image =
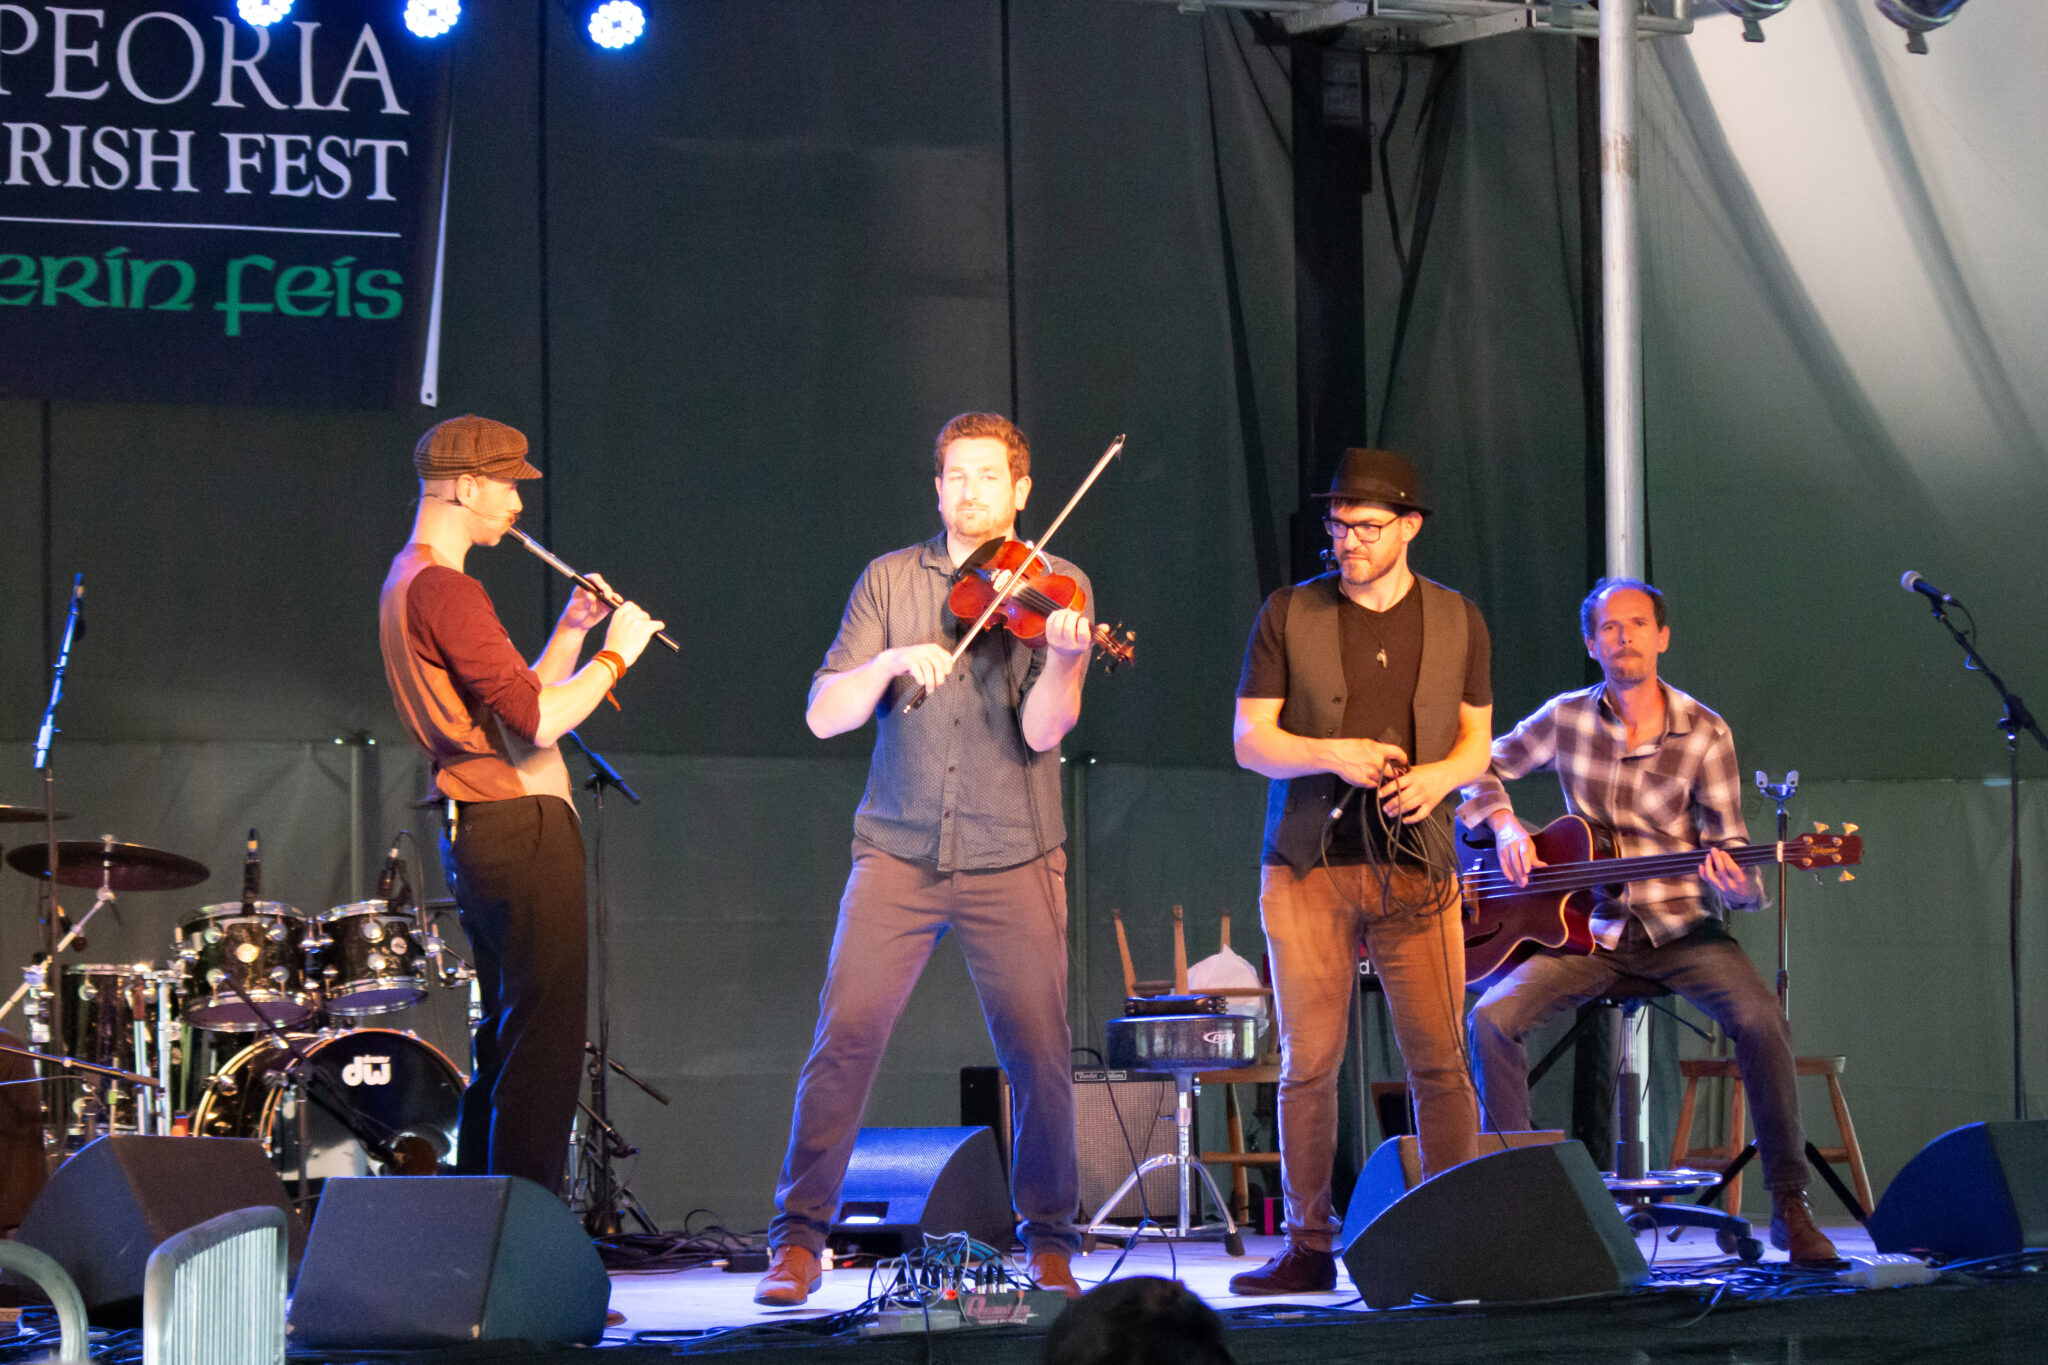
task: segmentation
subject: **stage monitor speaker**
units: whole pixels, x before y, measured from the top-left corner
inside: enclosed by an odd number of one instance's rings
[[[1175,1088],[1170,1077],[1118,1069],[1078,1067],[1073,1070],[1082,1217],[1090,1217],[1137,1166],[1154,1156],[1171,1155],[1177,1150]],[[988,1125],[998,1134],[998,1148],[1005,1170],[1010,1166],[1011,1094],[1006,1075],[994,1066],[961,1068],[961,1122]],[[1172,1170],[1158,1170],[1144,1177],[1142,1201],[1135,1187],[1108,1215],[1112,1219],[1138,1221],[1148,1208],[1158,1218],[1177,1208],[1177,1178]]]
[[[1361,1229],[1348,1231],[1341,1257],[1365,1304],[1374,1310],[1403,1306],[1419,1295],[1438,1301],[1524,1302],[1619,1291],[1648,1279],[1649,1270],[1584,1146],[1577,1142],[1557,1142],[1496,1152],[1457,1166],[1407,1192]]]
[[[331,1178],[325,1183],[288,1318],[294,1348],[349,1350],[407,1349],[495,1340],[595,1344],[603,1335],[610,1288],[604,1267],[583,1228],[557,1198],[530,1181],[510,1176],[454,1176],[426,1178]]]
[[[921,1246],[923,1236],[963,1232],[999,1250],[1009,1249],[1014,1223],[1005,1173],[992,1130],[986,1126],[943,1128],[861,1128],[842,1185],[839,1210],[827,1238],[835,1246],[888,1256]]]
[[[1928,1252],[1943,1260],[1987,1257],[2048,1245],[2048,1120],[1974,1122],[1937,1137],[1905,1164],[1886,1190],[1869,1220],[1868,1229],[1879,1252]]]
[[[54,1259],[76,1282],[93,1322],[116,1327],[140,1323],[145,1272],[149,1255],[169,1237],[225,1213],[247,1207],[272,1206],[287,1213],[293,1261],[306,1244],[282,1182],[258,1143],[245,1139],[109,1135],[88,1144],[57,1169],[28,1210],[16,1239]]]
[[[1411,1134],[1386,1139],[1374,1150],[1358,1180],[1342,1223],[1346,1235],[1361,1231],[1400,1198],[1421,1183],[1421,1162],[1418,1138]],[[1566,1139],[1563,1130],[1537,1130],[1479,1134],[1481,1154],[1507,1148],[1560,1143]]]

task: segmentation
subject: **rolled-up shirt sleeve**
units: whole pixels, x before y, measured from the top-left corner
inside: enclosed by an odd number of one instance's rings
[[[1743,783],[1732,736],[1725,724],[1715,721],[1713,741],[1705,748],[1694,787],[1692,819],[1699,846],[1731,849],[1748,843],[1747,823],[1741,809]],[[1750,895],[1738,901],[1710,887],[1726,908],[1736,910],[1761,909],[1767,899],[1764,885],[1756,867],[1744,870]]]
[[[1457,818],[1468,826],[1476,826],[1500,811],[1512,809],[1503,783],[1554,767],[1557,751],[1557,728],[1554,700],[1523,720],[1512,732],[1493,741],[1489,769],[1463,790],[1464,800],[1457,810]]]
[[[535,743],[540,721],[540,680],[513,646],[481,584],[456,570],[438,566],[423,570],[414,581],[407,599],[409,635],[429,649],[463,692],[490,710],[510,731],[529,744]]]

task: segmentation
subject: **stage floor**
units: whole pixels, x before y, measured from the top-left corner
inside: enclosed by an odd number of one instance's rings
[[[751,1295],[758,1276],[705,1268],[684,1271],[613,1273],[610,1306],[626,1320],[608,1331],[605,1345],[631,1345],[640,1333],[669,1335],[821,1319],[855,1308],[870,1296],[870,1273],[866,1268],[829,1271],[808,1303],[799,1309],[771,1309],[754,1305]],[[1253,1299],[1230,1295],[1227,1282],[1235,1274],[1257,1266],[1283,1246],[1283,1238],[1246,1236],[1244,1258],[1231,1258],[1216,1241],[1169,1246],[1153,1239],[1141,1242],[1116,1269],[1116,1276],[1155,1275],[1179,1279],[1221,1313],[1262,1307],[1268,1317],[1274,1305],[1295,1304],[1354,1312],[1362,1318],[1385,1317],[1363,1307],[1340,1266],[1340,1288],[1333,1293]],[[1687,1231],[1675,1243],[1667,1236],[1654,1244],[1647,1233],[1637,1243],[1656,1270],[1726,1264],[1710,1233]],[[1085,1289],[1109,1276],[1122,1249],[1106,1245],[1073,1261],[1074,1274]],[[1873,1253],[1868,1234],[1854,1224],[1835,1226],[1823,1223],[1843,1255]],[[1784,1263],[1784,1253],[1766,1248],[1764,1263]]]

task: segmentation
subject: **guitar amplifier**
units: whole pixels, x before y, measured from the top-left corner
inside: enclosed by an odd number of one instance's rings
[[[1077,1157],[1079,1161],[1081,1218],[1091,1217],[1137,1165],[1154,1156],[1173,1154],[1177,1150],[1175,1088],[1170,1076],[1078,1066],[1074,1070]],[[961,1124],[987,1125],[995,1131],[1006,1171],[1011,1158],[1012,1114],[1008,1079],[998,1067],[968,1067],[961,1070]],[[1134,1187],[1108,1216],[1136,1223],[1148,1205],[1154,1218],[1164,1218],[1177,1208],[1177,1179],[1172,1169],[1161,1169],[1145,1177],[1143,1202]]]

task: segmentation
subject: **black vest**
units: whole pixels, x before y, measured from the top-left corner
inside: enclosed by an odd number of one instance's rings
[[[1315,738],[1360,737],[1340,735],[1349,687],[1344,674],[1338,611],[1343,600],[1337,574],[1331,572],[1298,585],[1291,595],[1283,632],[1290,683],[1277,723],[1286,732]],[[1423,615],[1423,646],[1413,705],[1417,764],[1446,758],[1456,743],[1468,653],[1467,605],[1458,593],[1417,575]],[[1264,846],[1275,850],[1300,874],[1318,862],[1323,836],[1340,784],[1335,774],[1325,772],[1289,779],[1274,779],[1269,787]],[[1428,818],[1448,835],[1452,809],[1447,799]]]

